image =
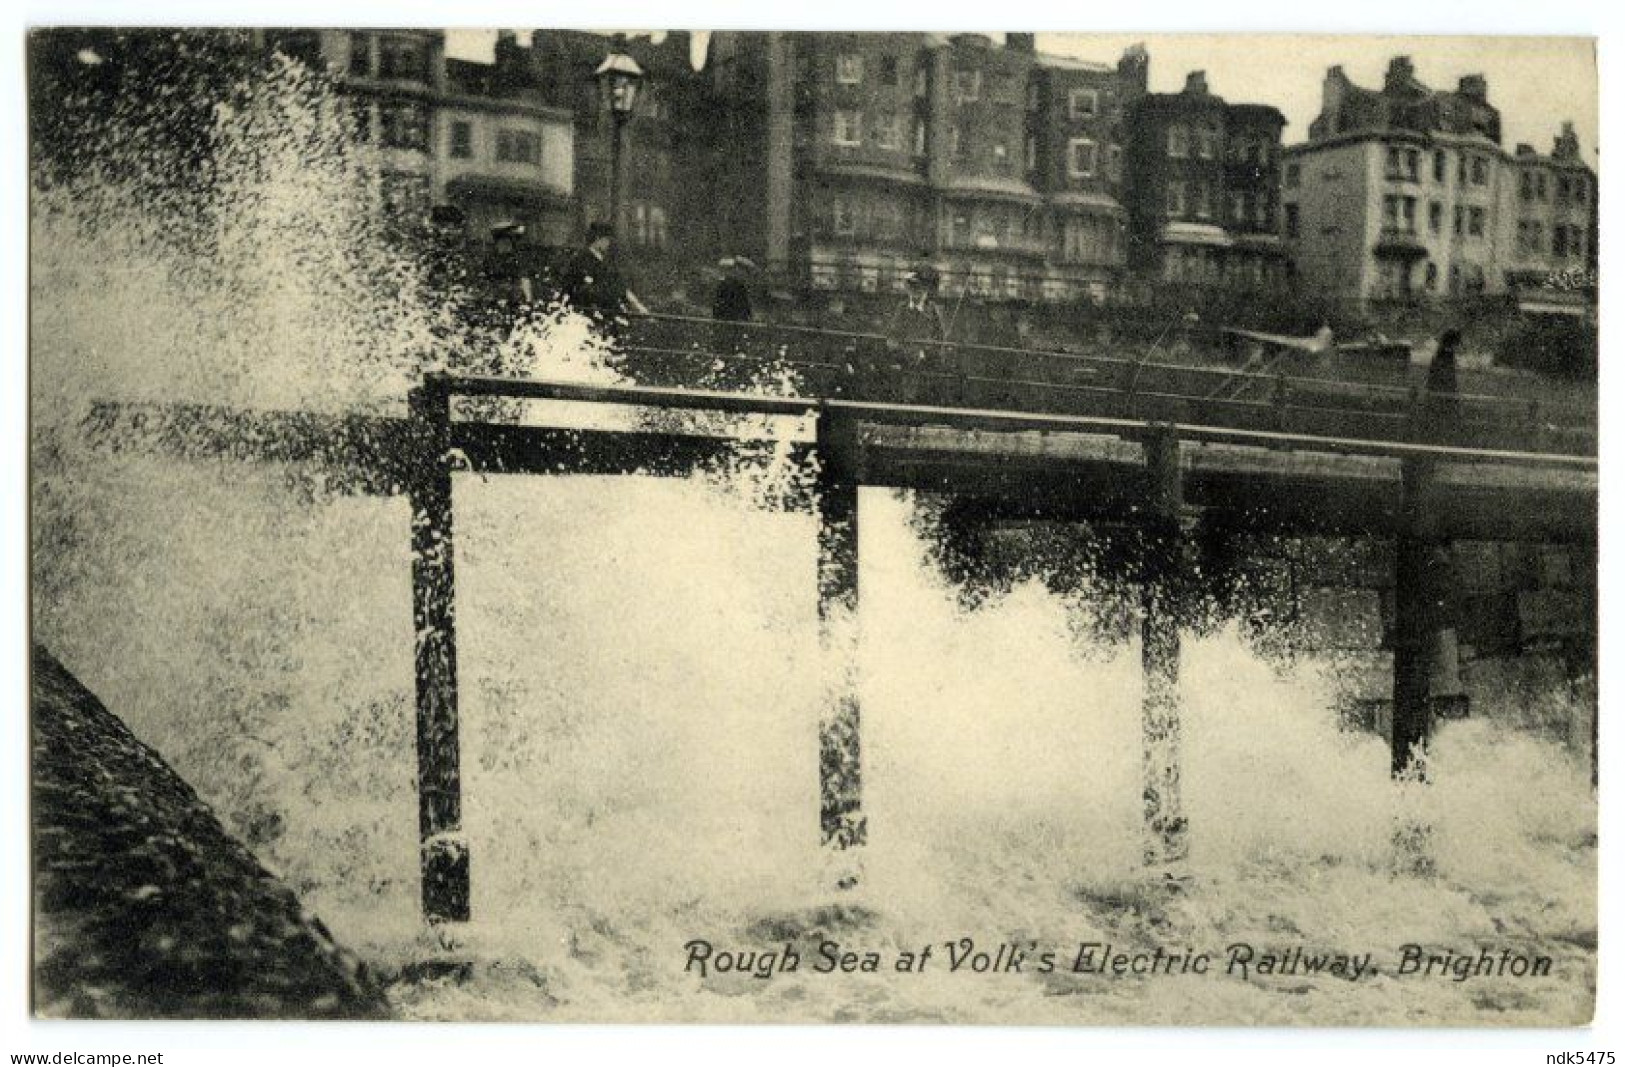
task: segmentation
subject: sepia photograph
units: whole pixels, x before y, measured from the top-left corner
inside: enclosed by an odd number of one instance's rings
[[[1586,1028],[1599,1006],[1599,91],[1595,37],[1112,33],[917,29],[462,29],[395,26],[30,25],[26,33],[28,840],[12,847],[29,880],[26,1011],[32,1019],[1217,1027]]]

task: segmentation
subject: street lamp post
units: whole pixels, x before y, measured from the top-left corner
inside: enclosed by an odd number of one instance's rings
[[[610,200],[609,219],[619,235],[624,235],[626,228],[623,216],[625,172],[625,126],[633,111],[644,72],[632,57],[616,50],[607,56],[593,73],[612,120]]]

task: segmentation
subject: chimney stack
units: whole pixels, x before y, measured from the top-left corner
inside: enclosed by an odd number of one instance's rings
[[[1413,62],[1409,56],[1396,56],[1390,60],[1385,79],[1384,90],[1390,92],[1408,87],[1415,79],[1415,70]]]
[[[1552,154],[1554,158],[1568,160],[1578,160],[1580,156],[1579,142],[1572,121],[1563,121],[1561,132],[1555,139]]]
[[[1207,95],[1209,91],[1205,71],[1197,70],[1189,73],[1186,79],[1184,92],[1191,95]]]
[[[1459,80],[1458,87],[1459,94],[1480,103],[1487,103],[1487,81],[1484,75],[1480,74],[1465,75]]]
[[[1125,50],[1117,65],[1118,72],[1127,96],[1131,98],[1145,95],[1148,90],[1149,58],[1148,52],[1143,44],[1135,44]]]

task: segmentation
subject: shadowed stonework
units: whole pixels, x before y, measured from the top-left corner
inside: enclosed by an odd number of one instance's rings
[[[207,804],[45,650],[36,647],[33,654],[35,914],[35,1012],[42,1016],[80,1018],[383,1018],[389,1014],[379,990],[363,967],[335,943],[319,921],[303,913],[296,897],[220,826]]]

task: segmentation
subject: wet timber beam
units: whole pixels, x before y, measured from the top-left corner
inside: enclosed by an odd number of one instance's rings
[[[1144,521],[1145,549],[1141,581],[1142,705],[1142,794],[1146,836],[1145,859],[1148,864],[1174,864],[1184,859],[1188,851],[1187,824],[1181,800],[1181,715],[1179,691],[1181,598],[1185,591],[1185,529],[1179,439],[1171,429],[1144,442],[1147,504]]]
[[[410,409],[424,449],[408,488],[411,516],[412,572],[415,645],[416,724],[420,836],[421,900],[424,917],[433,923],[462,922],[470,917],[470,859],[461,823],[460,750],[455,625],[455,562],[452,517],[452,456],[449,394],[433,380],[411,392]]]
[[[1453,609],[1455,584],[1449,538],[1442,528],[1438,469],[1431,461],[1407,461],[1404,472],[1404,526],[1395,539],[1395,602],[1393,684],[1393,707],[1390,732],[1391,771],[1397,777],[1419,772],[1418,763],[1439,717],[1464,713],[1456,646],[1456,621]]]
[[[841,855],[866,843],[867,825],[862,809],[860,709],[857,670],[859,591],[858,443],[855,424],[843,415],[824,411],[817,416],[817,470],[814,508],[817,520],[817,580],[820,645],[824,661],[824,691],[819,728],[820,839],[830,856],[835,886],[849,889],[858,879],[856,855]]]

